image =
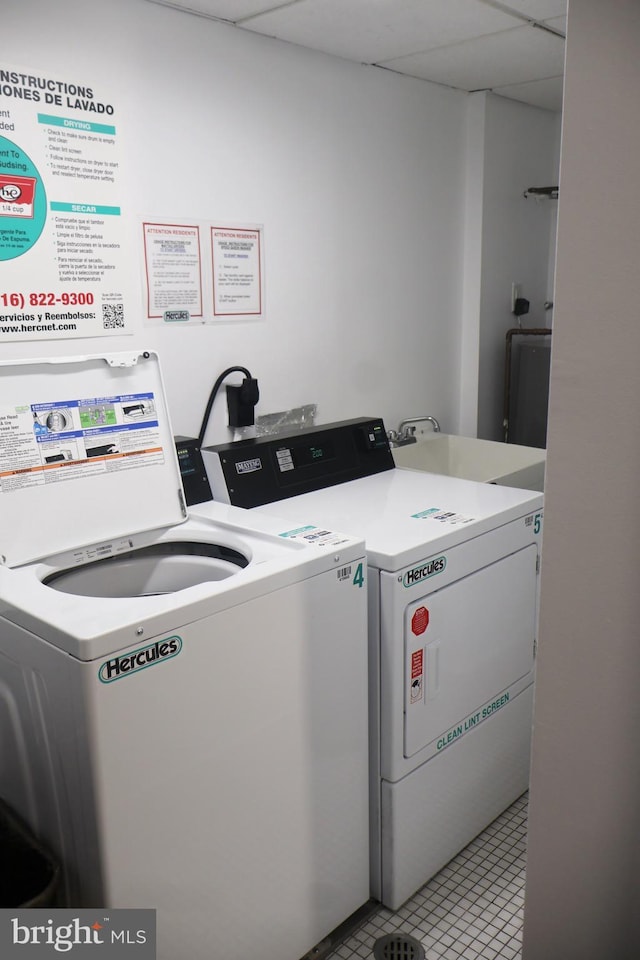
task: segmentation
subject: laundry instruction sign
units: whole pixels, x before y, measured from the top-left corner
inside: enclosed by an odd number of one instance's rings
[[[265,315],[264,227],[260,224],[234,224],[188,219],[172,222],[160,217],[153,217],[143,222],[144,290],[147,323],[173,323],[176,327],[221,321],[263,320]]]
[[[263,252],[262,231],[261,227],[247,228],[216,225],[210,228],[212,257],[213,295],[213,315],[215,319],[227,319],[237,317],[263,317]]]
[[[112,94],[73,74],[56,76],[38,69],[17,67],[0,61],[0,341],[54,339],[130,333],[133,310],[132,293],[136,280],[129,257],[125,256],[123,178],[120,154],[120,112]]]

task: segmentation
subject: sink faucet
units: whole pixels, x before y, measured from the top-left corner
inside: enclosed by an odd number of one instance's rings
[[[416,424],[422,422],[431,422],[434,432],[440,432],[440,426],[438,422],[434,417],[428,416],[421,416],[404,419],[399,425],[397,431],[392,429],[387,432],[387,437],[392,447],[415,443],[417,439],[415,435]]]
[[[440,432],[440,425],[436,418],[429,416],[421,416],[417,417],[412,417],[402,420],[398,428],[398,435],[415,435],[415,424],[423,422],[430,422],[433,427],[433,432]]]

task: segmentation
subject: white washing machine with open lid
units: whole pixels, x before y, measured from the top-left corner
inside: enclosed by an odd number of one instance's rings
[[[368,899],[367,668],[365,561],[362,540],[333,533],[314,541],[278,537],[281,524],[223,504],[213,504],[206,520],[187,516],[157,355],[134,351],[112,355],[0,363],[0,794],[49,846],[62,865],[61,905],[156,908],[159,957],[298,960]]]

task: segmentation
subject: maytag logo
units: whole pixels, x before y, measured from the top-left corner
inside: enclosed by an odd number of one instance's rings
[[[172,636],[164,640],[155,642],[132,652],[106,661],[100,666],[98,673],[99,679],[104,683],[109,683],[145,669],[149,667],[177,656],[182,648],[182,639],[178,636]]]
[[[404,574],[403,583],[405,587],[410,587],[426,579],[444,571],[447,562],[445,557],[441,556],[426,563],[413,568]]]
[[[104,959],[135,955],[136,960],[154,960],[156,953],[156,919],[155,910],[150,909],[76,910],[65,908],[0,909],[0,955],[7,960],[22,957],[51,957],[52,953],[74,953],[78,958],[96,955],[95,950],[101,950]]]
[[[248,460],[242,461],[236,463],[236,470],[238,474],[248,473],[257,471],[262,468],[262,464],[260,458],[256,458]]]

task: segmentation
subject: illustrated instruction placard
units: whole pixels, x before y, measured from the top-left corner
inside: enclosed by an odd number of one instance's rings
[[[164,462],[155,396],[151,393],[142,393],[29,404],[0,408],[0,493],[110,472],[134,469]]]

